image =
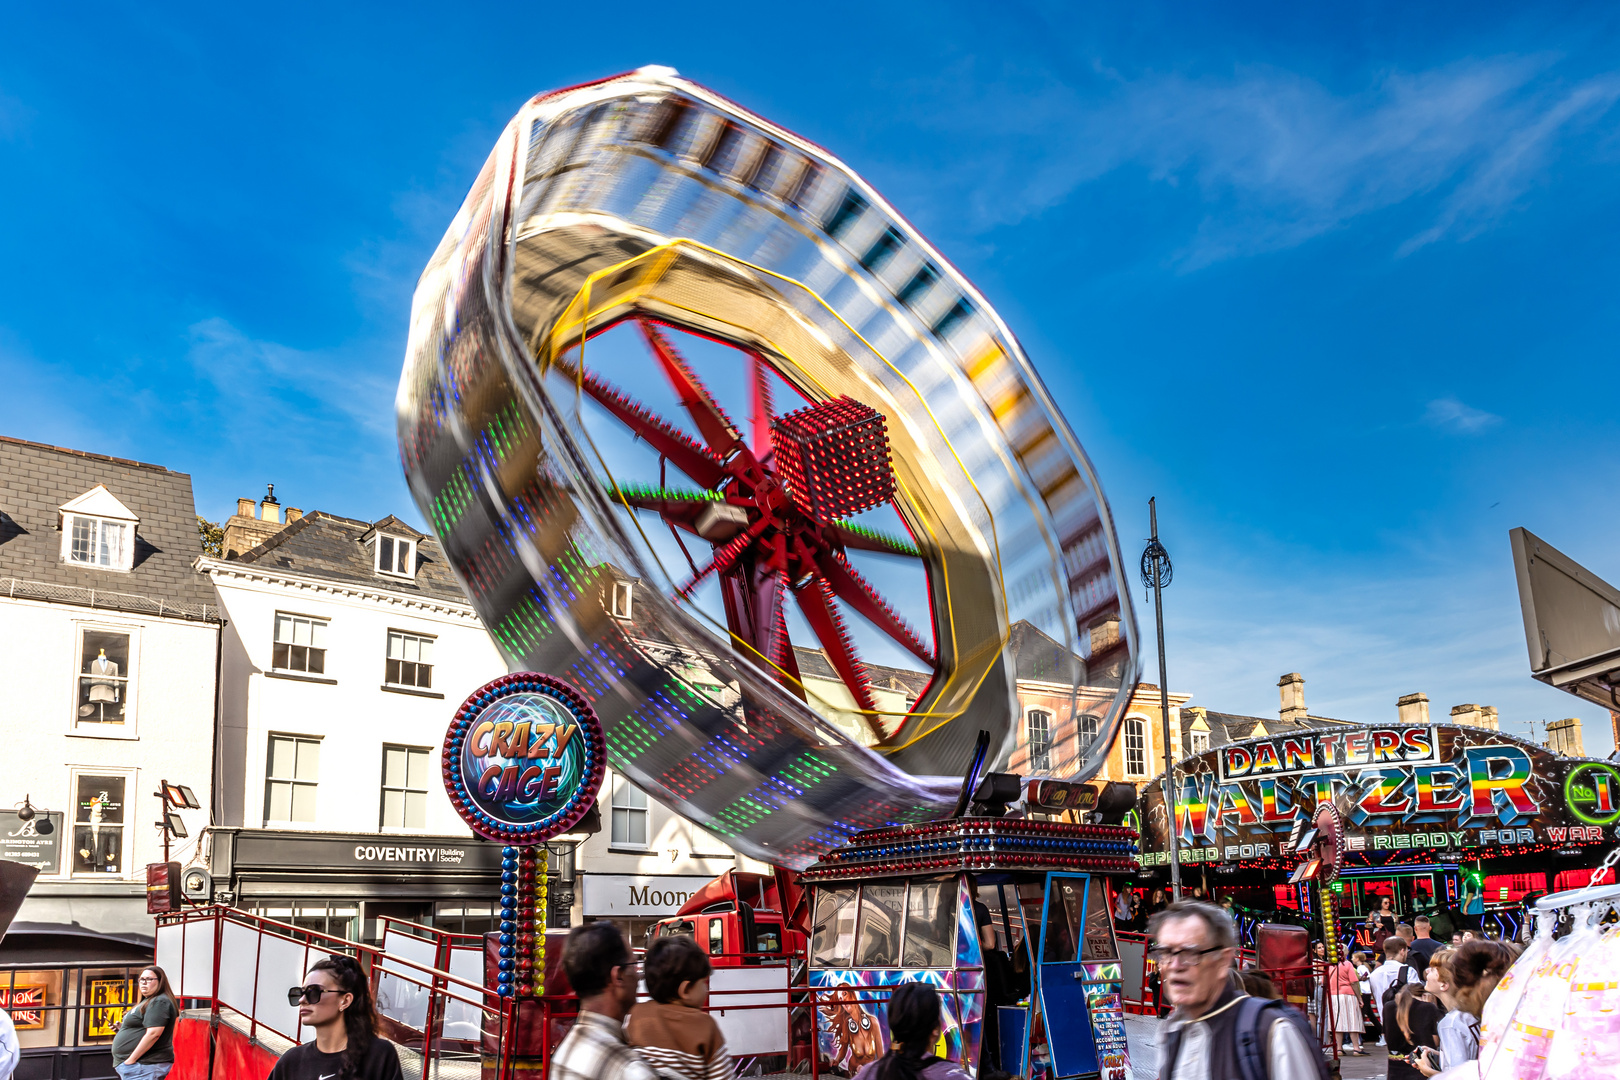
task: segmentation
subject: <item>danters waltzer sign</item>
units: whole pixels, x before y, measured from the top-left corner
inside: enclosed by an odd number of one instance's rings
[[[1313,816],[1317,804],[1352,790],[1357,795],[1345,822],[1348,862],[1377,863],[1411,849],[1468,849],[1470,858],[1594,844],[1620,839],[1620,771],[1610,762],[1560,757],[1539,746],[1490,729],[1453,725],[1394,725],[1327,729],[1247,740],[1219,747],[1183,761],[1176,768],[1178,850],[1182,862],[1291,861],[1284,847],[1296,815]],[[1155,782],[1146,789],[1142,865],[1167,863],[1167,819],[1161,787]]]

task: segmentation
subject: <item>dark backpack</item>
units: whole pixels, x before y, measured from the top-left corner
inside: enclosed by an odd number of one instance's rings
[[[1403,963],[1397,972],[1395,978],[1383,993],[1380,1004],[1380,1014],[1385,1020],[1385,1029],[1389,1027],[1387,1018],[1394,1016],[1395,998],[1400,989],[1411,979],[1408,973],[1416,974],[1415,969],[1410,965]]]
[[[1248,996],[1238,999],[1233,1033],[1239,1076],[1234,1080],[1270,1080],[1268,1051],[1266,1035],[1277,1020],[1293,1024],[1307,1047],[1320,1047],[1320,1041],[1299,1010],[1285,1001]],[[1172,1035],[1161,1053],[1161,1078],[1172,1076],[1180,1048],[1182,1034],[1178,1031]],[[1328,1080],[1328,1071],[1319,1052],[1313,1056],[1318,1080]]]
[[[1282,1000],[1247,997],[1239,1001],[1234,1031],[1235,1046],[1241,1080],[1269,1080],[1269,1061],[1265,1036],[1278,1018],[1293,1024],[1302,1036],[1306,1047],[1318,1048],[1321,1042],[1298,1009]],[[1318,1080],[1328,1080],[1328,1072],[1322,1056],[1320,1051],[1311,1057],[1315,1063]]]

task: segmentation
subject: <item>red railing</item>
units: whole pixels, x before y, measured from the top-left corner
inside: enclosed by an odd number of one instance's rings
[[[421,1077],[432,1076],[440,1060],[475,1057],[494,1067],[493,1080],[511,1080],[520,1058],[527,1076],[538,1063],[542,1076],[549,1071],[550,1055],[578,1014],[578,999],[571,994],[517,1000],[499,997],[484,983],[484,938],[384,917],[382,949],[225,907],[201,907],[158,917],[158,963],[170,970],[177,994],[208,1007],[211,1021],[231,1023],[257,1043],[269,1035],[292,1044],[300,1040],[296,1006],[285,1005],[287,988],[301,984],[306,971],[325,954],[354,955],[366,970],[387,1038],[422,1057]],[[803,952],[716,956],[732,964],[715,969],[722,981],[729,972],[760,985],[712,988],[709,1010],[723,1015],[738,1012],[781,1013],[780,1051],[734,1055],[746,1064],[757,1058],[780,1057],[797,1064],[808,1054],[815,1072],[814,1017],[804,1017],[813,997],[802,984],[795,986],[790,973],[803,970]],[[810,1042],[795,1041],[795,1028]]]
[[[511,1001],[486,993],[482,979],[468,980],[444,969],[320,932],[223,907],[203,907],[157,917],[157,962],[169,971],[178,996],[206,1001],[212,1021],[219,1022],[223,1009],[239,1015],[246,1024],[245,1036],[257,1042],[265,1032],[293,1044],[300,1040],[296,1006],[285,1004],[287,988],[301,985],[305,972],[324,955],[343,954],[355,957],[367,972],[374,995],[384,977],[427,994],[423,1023],[419,1027],[388,1017],[388,1035],[401,1045],[422,1055],[425,1077],[444,1054],[442,1023],[446,1006],[452,1003],[479,1019],[480,1032],[494,1035],[495,1076],[502,1080],[510,1080],[515,1010]],[[458,1052],[469,1041],[456,1039]]]

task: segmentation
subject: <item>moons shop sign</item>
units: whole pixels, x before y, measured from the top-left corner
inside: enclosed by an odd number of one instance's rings
[[[501,677],[474,692],[455,714],[444,744],[442,760],[445,787],[458,812],[478,836],[509,845],[533,845],[569,830],[591,807],[601,784],[605,762],[605,744],[600,724],[586,698],[566,683],[546,674],[526,672]]]
[[[1610,842],[1620,837],[1620,769],[1608,761],[1561,757],[1538,745],[1490,729],[1440,724],[1344,727],[1244,740],[1192,756],[1176,766],[1178,848],[1183,862],[1293,862],[1285,847],[1296,815],[1313,816],[1318,805],[1350,792],[1355,800],[1345,818],[1345,848],[1351,864],[1380,864],[1417,849],[1464,851],[1476,858]],[[1144,793],[1143,867],[1167,863],[1169,827],[1161,787],[1155,782]]]

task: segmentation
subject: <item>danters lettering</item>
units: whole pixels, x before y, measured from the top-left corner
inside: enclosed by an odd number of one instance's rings
[[[1216,757],[1222,781],[1307,773],[1353,766],[1395,764],[1406,765],[1435,761],[1436,738],[1432,728],[1399,729],[1393,728],[1372,728],[1364,731],[1308,733],[1221,747]]]

